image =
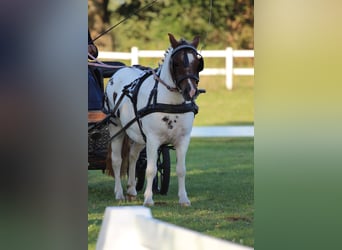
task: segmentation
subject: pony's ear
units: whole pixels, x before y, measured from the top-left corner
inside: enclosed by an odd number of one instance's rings
[[[200,40],[200,36],[196,36],[193,40],[191,44],[192,44],[196,49],[198,45]]]
[[[177,47],[179,43],[178,42],[175,38],[171,33],[168,33],[169,39],[172,47],[175,48]]]

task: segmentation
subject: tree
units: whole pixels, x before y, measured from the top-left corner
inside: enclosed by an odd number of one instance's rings
[[[109,3],[109,0],[88,0],[88,27],[90,30],[92,38],[95,39],[98,35],[102,33],[110,27],[111,23],[110,19],[111,13],[108,7]],[[97,40],[96,44],[100,50],[111,50],[113,46],[112,34],[107,34],[103,36],[102,35],[101,39]]]
[[[89,0],[89,2],[96,3],[101,6],[96,14],[92,13],[89,14],[91,20],[89,23],[94,27],[103,25],[102,29],[96,30],[106,30],[104,28],[115,24],[124,18],[129,18],[110,32],[111,41],[110,50],[128,50],[133,46],[137,46],[144,49],[164,49],[169,45],[167,37],[168,32],[191,40],[196,35],[201,35],[201,47],[208,49],[222,49],[228,46],[238,49],[253,49],[254,45],[254,0],[227,0],[223,1],[213,0],[195,0],[170,0],[158,1],[151,6],[133,15],[134,12],[152,2],[152,0],[131,0],[121,1]],[[101,43],[106,44],[102,39],[101,37]],[[100,14],[101,18],[95,16]]]

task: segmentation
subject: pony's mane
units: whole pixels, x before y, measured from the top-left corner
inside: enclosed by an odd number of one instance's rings
[[[159,63],[158,62],[159,66],[158,64],[158,69],[161,69],[161,67],[164,63],[164,62],[168,55],[172,52],[173,49],[170,45],[170,47],[166,49],[164,53],[164,57],[162,58],[161,59]]]
[[[158,64],[158,68],[157,73],[159,74],[161,71],[161,69],[166,60],[166,59],[170,60],[170,56],[171,56],[173,50],[174,50],[172,46],[169,47],[165,50],[164,57],[160,60]],[[189,45],[190,43],[183,38],[182,37],[179,41],[179,45]]]
[[[166,58],[169,53],[174,49],[170,46],[170,47],[166,49],[164,55],[164,60]]]
[[[173,50],[172,46],[170,46],[170,47],[166,49],[164,54],[164,58],[162,58],[160,63],[159,66],[161,66],[164,62],[166,58]],[[189,44],[184,38],[181,38],[179,42],[181,46],[182,45]]]

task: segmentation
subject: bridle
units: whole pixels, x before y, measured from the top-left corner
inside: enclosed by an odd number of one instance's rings
[[[170,63],[170,71],[174,82],[177,88],[180,89],[180,84],[183,80],[188,79],[192,79],[196,81],[197,84],[199,81],[199,72],[203,70],[204,64],[202,56],[197,52],[196,48],[191,45],[184,44],[177,47],[172,51]],[[175,70],[173,57],[180,52],[185,50],[192,50],[196,56],[196,57],[199,61],[199,63],[196,74],[187,74],[179,76],[176,77],[176,73]],[[188,57],[184,55],[184,59],[183,62],[185,66],[188,66],[189,62],[188,61]]]

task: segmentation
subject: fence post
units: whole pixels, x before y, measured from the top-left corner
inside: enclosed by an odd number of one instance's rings
[[[225,51],[226,53],[226,86],[228,90],[232,90],[233,86],[233,49],[231,47],[227,47]]]
[[[139,64],[138,49],[137,47],[132,47],[131,50],[131,65],[137,65]]]

